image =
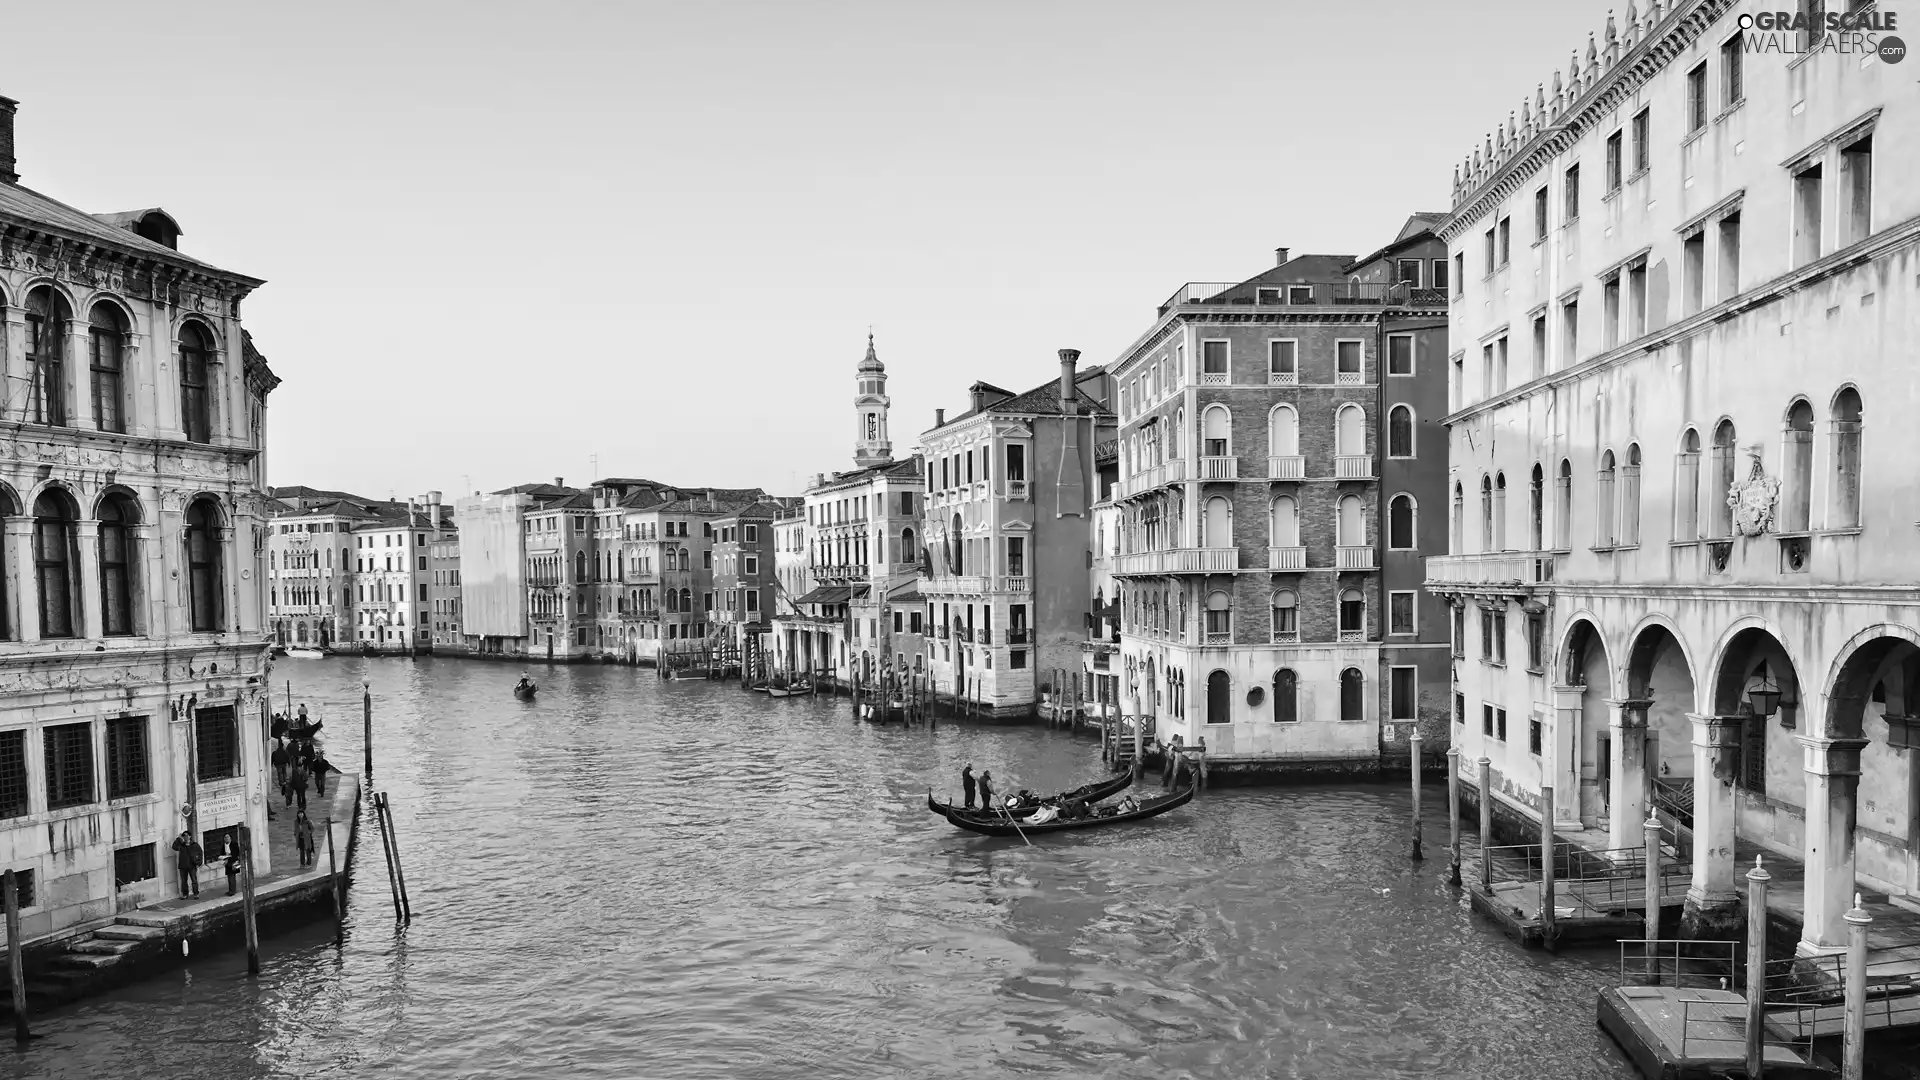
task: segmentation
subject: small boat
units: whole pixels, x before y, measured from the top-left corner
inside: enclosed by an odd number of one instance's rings
[[[517,685],[512,689],[515,697],[520,700],[532,700],[537,692],[537,684],[528,684],[524,686]]]
[[[1185,787],[1175,792],[1140,799],[1134,809],[1103,814],[1099,812],[1110,808],[1090,808],[1087,816],[1070,820],[1059,819],[1056,807],[1046,806],[1030,816],[1025,810],[969,813],[933,803],[929,793],[929,804],[958,828],[988,836],[1028,837],[1036,833],[1075,830],[1143,820],[1171,811],[1191,801],[1197,789],[1197,781],[1190,781]]]
[[[1095,803],[1117,794],[1132,784],[1134,776],[1130,770],[1062,793],[1037,796],[1017,809],[1015,813],[1023,815],[1040,806],[1059,805],[1075,799],[1089,803]],[[969,809],[935,801],[930,791],[927,804],[930,811],[945,816],[962,815],[989,820],[1005,820],[1005,816],[999,810]]]
[[[790,687],[775,685],[770,685],[759,689],[762,689],[772,697],[779,698],[787,697],[792,695],[793,691]]]
[[[287,656],[300,659],[322,659],[326,654],[319,649],[305,646],[294,646],[286,650]]]

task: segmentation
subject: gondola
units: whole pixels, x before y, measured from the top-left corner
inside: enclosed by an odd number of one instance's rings
[[[286,655],[291,658],[306,659],[321,659],[325,658],[325,653],[317,648],[302,646],[295,646],[285,650]]]
[[[1089,815],[1075,820],[1055,820],[1031,824],[1021,819],[1027,814],[1023,811],[1016,811],[1011,815],[997,811],[985,814],[943,807],[933,803],[929,794],[929,805],[945,816],[955,826],[968,831],[988,836],[1027,837],[1040,833],[1091,828],[1142,820],[1163,814],[1186,804],[1195,794],[1197,783],[1190,782],[1182,789],[1172,793],[1148,797],[1140,801],[1137,808],[1129,812],[1117,812],[1108,816]]]
[[[524,686],[516,685],[513,689],[514,696],[520,700],[532,700],[537,692],[537,684],[529,684]]]
[[[1051,804],[1063,804],[1072,800],[1078,800],[1091,804],[1118,794],[1133,783],[1132,771],[1128,771],[1055,795],[1036,796],[1030,805],[1023,805],[1014,812],[1019,816],[1030,814],[1038,807]],[[950,822],[956,814],[982,820],[1005,820],[1005,815],[997,810],[971,810],[936,801],[930,790],[927,802],[929,811],[949,817]]]

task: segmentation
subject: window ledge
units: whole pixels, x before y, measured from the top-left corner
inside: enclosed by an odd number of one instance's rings
[[[1560,227],[1563,230],[1571,229],[1579,224],[1580,219],[1576,213],[1575,217],[1565,219]]]
[[[1545,668],[1534,666],[1530,666],[1525,669],[1529,674],[1537,676],[1544,677],[1546,673]]]
[[[1647,177],[1650,172],[1650,167],[1638,170],[1627,177],[1626,184],[1630,186]]]
[[[1699,140],[1709,129],[1706,124],[1687,133],[1682,139],[1679,145],[1684,148]]]
[[[1671,548],[1693,548],[1703,541],[1696,539],[1690,539],[1688,540],[1673,540],[1668,543]]]
[[[1483,658],[1480,663],[1485,666],[1504,669],[1506,665],[1504,661]]]
[[[1545,236],[1540,236],[1530,243],[1530,248],[1538,248],[1544,245],[1546,238]]]
[[[1740,110],[1747,100],[1743,97],[1724,107],[1713,119],[1712,123],[1717,124],[1723,121],[1733,114]]]
[[[1602,195],[1602,202],[1610,202],[1620,195],[1625,186],[1613,188]]]
[[[1817,535],[1833,537],[1860,536],[1864,533],[1863,526],[1848,527],[1820,530]]]

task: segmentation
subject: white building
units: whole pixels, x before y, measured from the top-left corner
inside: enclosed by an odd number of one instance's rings
[[[1914,561],[1920,430],[1903,415],[1920,390],[1912,343],[1920,337],[1920,139],[1912,70],[1857,49],[1812,48],[1787,31],[1788,51],[1750,52],[1740,21],[1764,4],[1682,0],[1615,27],[1563,78],[1559,74],[1465,164],[1443,229],[1452,263],[1451,556],[1429,559],[1429,587],[1455,601],[1454,738],[1470,780],[1477,757],[1491,758],[1495,804],[1506,817],[1537,821],[1549,786],[1556,830],[1595,849],[1636,845],[1652,794],[1691,823],[1694,861],[1687,922],[1701,931],[1738,921],[1735,838],[1806,861],[1804,950],[1838,948],[1855,889],[1920,895],[1920,830],[1913,746],[1920,733],[1920,564]]]
[[[405,510],[386,520],[363,524],[354,533],[356,635],[363,647],[375,652],[413,653],[431,650],[433,613],[430,556],[431,544],[458,538],[439,492],[431,492],[407,503]]]
[[[181,227],[161,209],[92,217],[20,185],[13,155],[14,101],[0,97],[0,361],[6,376],[0,414],[7,431],[0,460],[0,866],[17,873],[25,938],[72,932],[124,910],[179,894],[171,840],[189,826],[217,853],[238,824],[252,827],[255,866],[269,866],[264,795],[267,648],[264,614],[268,503],[261,491],[267,395],[278,382],[241,327],[239,305],[262,282],[199,262],[176,249]]]

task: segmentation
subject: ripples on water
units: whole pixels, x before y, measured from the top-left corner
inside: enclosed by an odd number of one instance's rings
[[[565,1076],[674,1078],[999,1077],[1632,1077],[1633,1071],[1592,1020],[1613,957],[1528,955],[1498,936],[1444,882],[1444,789],[1429,787],[1428,861],[1406,858],[1406,795],[1400,788],[1219,789],[1143,827],[1052,837],[1034,846],[962,833],[924,811],[925,791],[953,789],[962,763],[993,769],[999,789],[1072,787],[1099,771],[1094,742],[1034,728],[871,729],[833,699],[775,700],[724,684],[658,683],[649,671],[600,667],[542,669],[539,701],[523,705],[508,693],[519,668],[459,661],[282,661],[298,700],[325,702],[334,760],[359,761],[359,680],[374,684],[378,786],[391,791],[416,921],[396,933],[376,836],[364,832],[344,948],[322,926],[269,941],[257,981],[236,952],[198,956],[189,968],[37,1020],[42,1039],[12,1061],[15,1076]]]

